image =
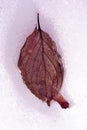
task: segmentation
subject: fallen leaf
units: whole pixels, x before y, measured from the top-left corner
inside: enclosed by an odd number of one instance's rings
[[[59,53],[57,51],[56,45],[55,43],[48,34],[48,33],[45,32],[40,28],[39,15],[38,13],[37,15],[38,29],[36,26],[32,34],[27,38],[25,43],[21,50],[19,59],[18,64],[19,69],[20,67],[21,73],[21,74],[25,83],[27,86],[31,91],[34,94],[39,98],[44,101],[47,102],[48,106],[50,106],[50,101],[53,100],[57,101],[61,106],[62,108],[66,108],[69,107],[69,104],[63,97],[59,92],[63,81],[64,71],[64,70],[61,57]]]

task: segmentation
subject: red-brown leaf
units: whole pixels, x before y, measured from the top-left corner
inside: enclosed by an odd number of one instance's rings
[[[57,52],[56,45],[55,43],[47,33],[42,30],[41,31],[39,20],[39,14],[37,15],[38,25],[38,30],[36,26],[32,34],[27,38],[25,43],[21,50],[21,51],[18,63],[18,67],[20,68],[22,77],[25,82],[25,83],[27,86],[31,91],[34,94],[39,98],[44,101],[47,102],[48,105],[50,105],[50,101],[53,99],[57,101],[61,106],[62,108],[66,108],[69,107],[69,103],[65,100],[59,92],[60,89],[63,81],[64,70],[63,67],[60,54]]]

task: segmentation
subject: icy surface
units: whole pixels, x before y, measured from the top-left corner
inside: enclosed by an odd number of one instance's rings
[[[87,1],[85,0],[32,0],[34,1],[28,0],[0,0],[0,130],[87,130]],[[60,107],[56,102],[52,101],[50,108],[44,103],[33,95],[27,88],[22,81],[21,76],[19,70],[17,66],[18,57],[19,57],[20,50],[25,41],[26,37],[32,32],[36,24],[36,14],[38,11],[40,14],[40,20],[42,29],[48,32],[53,39],[56,43],[58,48],[60,48],[63,58],[64,65],[66,70],[64,81],[61,92],[64,96],[70,103],[70,108],[65,110]]]

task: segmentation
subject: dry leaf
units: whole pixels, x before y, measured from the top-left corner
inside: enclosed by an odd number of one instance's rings
[[[39,98],[44,101],[47,102],[48,106],[50,106],[50,101],[53,100],[57,101],[61,106],[63,108],[65,108],[69,107],[69,103],[67,102],[59,92],[63,81],[64,71],[64,69],[61,61],[61,57],[59,53],[57,51],[55,43],[50,37],[47,33],[42,30],[41,31],[39,20],[39,14],[37,14],[38,28],[38,30],[36,26],[32,34],[27,38],[25,43],[21,50],[21,51],[18,63],[18,67],[20,68],[21,72],[21,74],[25,83],[27,86],[31,91],[34,94]]]

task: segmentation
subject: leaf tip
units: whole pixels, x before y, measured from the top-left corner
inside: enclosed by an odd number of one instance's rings
[[[54,100],[58,102],[59,103],[61,107],[67,109],[65,108],[69,108],[69,104],[63,97],[59,92],[58,94],[55,98],[54,96]]]

